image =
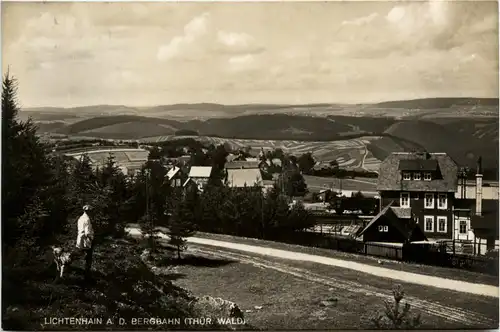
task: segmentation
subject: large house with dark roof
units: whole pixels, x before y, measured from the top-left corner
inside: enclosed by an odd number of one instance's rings
[[[453,204],[458,182],[458,167],[455,161],[445,153],[405,153],[397,152],[390,155],[380,165],[377,189],[379,191],[382,209],[390,204],[402,214],[409,215],[421,229],[427,238],[438,239],[453,239]]]

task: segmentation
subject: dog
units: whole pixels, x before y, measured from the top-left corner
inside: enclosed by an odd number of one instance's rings
[[[64,249],[65,248],[54,246],[52,246],[53,261],[55,262],[57,269],[59,273],[58,277],[63,278],[65,267],[69,266],[71,263],[73,259],[73,253]]]

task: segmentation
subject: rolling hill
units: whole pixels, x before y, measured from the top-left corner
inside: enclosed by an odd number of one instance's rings
[[[103,105],[65,109],[53,108],[41,108],[21,111],[20,116],[31,116],[39,125],[39,132],[82,137],[91,137],[111,139],[144,139],[158,137],[170,137],[180,130],[195,131],[199,136],[224,138],[234,140],[254,140],[320,142],[356,140],[362,137],[378,137],[365,143],[372,157],[382,160],[392,151],[414,151],[447,152],[460,164],[472,165],[480,154],[485,165],[497,167],[498,163],[498,99],[458,98],[433,98],[401,101],[393,101],[374,104],[345,105],[337,104],[283,105],[250,104],[246,105],[194,104],[180,104],[149,107],[134,107]]]
[[[429,152],[446,152],[460,164],[467,165],[473,167],[479,155],[483,157],[483,164],[487,167],[493,167],[498,166],[498,136],[494,137],[498,132],[498,122],[470,121],[450,122],[446,124],[441,124],[420,120],[418,121],[401,121],[394,124],[384,131],[385,133],[414,142],[423,147]]]
[[[160,135],[168,135],[174,132],[183,126],[179,122],[171,120],[129,115],[119,115],[115,116],[105,116],[95,117],[77,122],[58,129],[56,133],[68,135],[74,135],[102,137],[104,135],[108,138],[112,138],[113,134],[127,135],[127,139],[134,139],[147,136]],[[153,129],[153,135],[150,134]]]
[[[395,101],[391,101],[383,102],[375,104],[375,106],[380,107],[390,108],[413,109],[441,109],[450,108],[456,106],[499,106],[499,98],[424,98],[422,99],[407,100]]]

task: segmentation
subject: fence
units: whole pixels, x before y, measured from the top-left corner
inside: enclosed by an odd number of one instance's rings
[[[403,246],[399,244],[392,244],[378,243],[368,242],[364,244],[364,254],[367,255],[392,259],[401,260],[403,259]]]
[[[440,245],[422,244],[410,244],[412,243],[403,246],[403,260],[407,262],[446,267],[465,269],[471,271],[485,273],[493,275],[498,275],[498,257],[491,257],[474,255],[461,252],[458,252],[456,248],[456,242],[454,247],[450,248],[449,243],[444,243]]]
[[[438,246],[429,244],[408,244],[382,243],[370,242],[364,243],[348,236],[342,236],[338,234],[323,234],[311,232],[298,232],[294,236],[276,240],[287,243],[360,254],[376,257],[381,257],[405,262],[462,269],[466,270],[494,275],[498,275],[499,262],[497,257],[478,256],[468,254],[460,253],[455,249],[455,253]]]

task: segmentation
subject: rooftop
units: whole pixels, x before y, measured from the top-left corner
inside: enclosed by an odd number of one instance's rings
[[[229,187],[236,187],[241,188],[246,186],[249,187],[256,185],[263,185],[262,177],[260,169],[228,169],[227,174],[227,182]]]
[[[445,153],[431,153],[427,154],[407,153],[400,153],[393,153],[389,156],[381,163],[378,177],[377,190],[382,191],[416,191],[439,192],[456,192],[457,188],[457,181],[458,167],[455,161]],[[435,166],[432,165],[436,165],[436,171],[440,172],[441,177],[430,181],[416,180],[402,181],[402,175],[400,171],[403,169],[418,167],[416,170],[429,170]]]
[[[401,160],[399,164],[399,170],[406,171],[436,171],[438,168],[438,164],[437,160],[433,159],[421,160],[423,159],[412,159],[414,160],[408,159],[410,160]]]
[[[206,178],[210,177],[212,171],[212,167],[210,166],[192,166],[189,173],[189,177],[192,178]]]
[[[225,168],[228,169],[246,169],[259,168],[260,161],[250,161],[246,160],[248,161],[236,161],[228,162],[225,164]]]
[[[176,166],[174,166],[174,167],[170,169],[167,173],[167,175],[166,175],[169,180],[173,178],[180,170],[180,168]]]

